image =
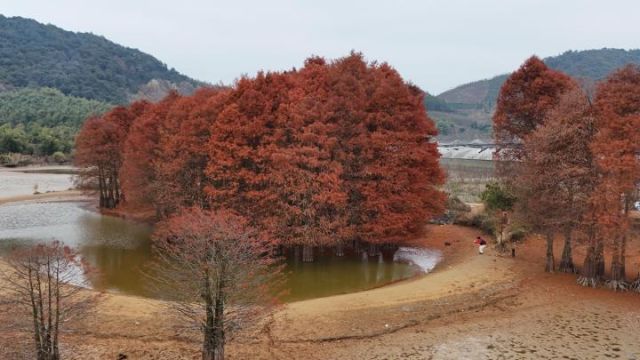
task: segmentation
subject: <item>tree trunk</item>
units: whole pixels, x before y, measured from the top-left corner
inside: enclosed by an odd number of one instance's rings
[[[216,360],[216,350],[218,346],[216,328],[216,305],[213,296],[213,291],[211,281],[207,272],[205,282],[205,287],[203,295],[203,299],[205,303],[205,310],[206,316],[205,323],[203,326],[203,337],[202,359],[205,360]]]
[[[597,277],[600,278],[604,278],[605,274],[605,266],[604,249],[604,245],[603,241],[599,241],[596,247],[596,265]]]
[[[295,245],[294,248],[294,255],[293,253],[294,259],[294,263],[297,264],[301,258],[301,246],[297,245]]]
[[[378,253],[379,252],[378,245],[374,244],[369,244],[368,251],[368,255],[371,256],[376,256]]]
[[[636,280],[632,283],[630,287],[632,291],[639,292],[640,294],[640,272],[639,272],[637,277]]]
[[[355,254],[360,254],[361,250],[362,252],[362,247],[360,241],[356,239],[356,240],[353,241],[353,245]]]
[[[595,246],[591,245],[587,250],[582,269],[581,275],[578,279],[578,284],[588,287],[597,287],[599,280],[597,266],[598,268],[597,251]]]
[[[336,256],[341,257],[345,256],[344,255],[344,246],[341,242],[336,245]]]
[[[224,285],[223,280],[219,280],[218,283],[216,300],[215,305],[215,333],[216,343],[214,348],[213,359],[216,360],[224,360],[224,347],[225,343],[224,320],[224,304],[223,287]]]
[[[109,176],[106,180],[107,185],[106,204],[106,208],[110,209],[114,208],[113,199],[114,199],[113,192],[113,184],[111,176]]]
[[[305,262],[313,262],[314,260],[313,247],[309,245],[303,245],[302,254],[302,261]]]
[[[619,236],[614,240],[614,244],[612,253],[611,268],[611,279],[607,282],[606,286],[616,291],[620,290],[623,291],[627,289],[627,284],[625,280],[624,267],[621,256],[623,252],[622,248],[623,236]]]
[[[102,169],[100,167],[98,170],[98,179],[99,185],[100,199],[99,204],[100,208],[104,208],[106,205],[106,181],[104,177],[104,173]]]
[[[366,251],[362,251],[361,253],[361,257],[362,261],[368,261],[368,255]]]
[[[503,213],[503,214],[498,220],[499,223],[495,231],[496,239],[496,250],[500,252],[505,252],[507,249],[507,243],[509,235],[509,221],[507,215]]]
[[[500,252],[503,252],[505,249],[506,248],[503,240],[503,234],[502,230],[498,228],[495,232],[496,242],[496,250]]]
[[[627,240],[626,235],[623,235],[622,239],[621,239],[620,260],[620,269],[622,276],[622,278],[626,280],[626,246]]]
[[[546,236],[546,242],[547,246],[546,253],[546,260],[545,271],[548,272],[554,272],[555,270],[555,262],[553,250],[553,241],[554,241],[552,233],[547,233]]]
[[[114,175],[115,193],[115,199],[116,205],[122,202],[123,202],[124,197],[122,193],[121,192],[117,175]]]
[[[571,228],[565,229],[565,240],[563,249],[561,262],[559,266],[559,271],[567,273],[575,273],[575,266],[573,262],[572,255],[572,247],[571,236],[572,232]]]
[[[42,355],[41,348],[42,346],[41,341],[41,337],[39,323],[39,314],[38,310],[35,296],[36,292],[34,283],[33,282],[33,269],[29,264],[28,270],[28,280],[30,300],[31,301],[32,317],[34,329],[34,341],[38,360],[42,360]]]

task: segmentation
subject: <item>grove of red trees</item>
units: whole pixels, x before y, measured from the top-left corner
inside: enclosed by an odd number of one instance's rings
[[[405,81],[387,64],[367,63],[361,54],[354,53],[331,62],[319,57],[308,58],[302,68],[283,72],[258,73],[254,78],[242,77],[230,88],[205,88],[188,97],[172,94],[157,104],[142,102],[115,109],[102,117],[88,120],[77,138],[76,163],[85,168],[84,179],[95,181],[99,187],[101,207],[112,208],[123,204],[132,209],[153,209],[160,222],[185,208],[197,207],[206,210],[231,212],[248,219],[250,225],[275,240],[285,249],[298,248],[306,261],[313,261],[313,247],[331,247],[341,256],[346,248],[378,254],[381,246],[400,243],[418,235],[427,221],[444,211],[445,195],[439,189],[444,179],[434,138],[437,129],[423,107],[423,91]]]
[[[626,246],[631,237],[632,220],[629,215],[632,206],[638,198],[637,185],[640,179],[640,68],[630,65],[615,72],[599,84],[593,97],[566,75],[550,69],[538,58],[532,57],[507,80],[500,93],[494,120],[494,131],[498,149],[498,157],[502,162],[499,174],[504,182],[517,196],[516,214],[530,229],[547,237],[547,252],[546,271],[555,271],[553,240],[556,234],[564,235],[565,242],[559,269],[565,272],[580,272],[579,283],[586,286],[597,286],[604,278],[608,287],[621,291],[628,288],[625,269]],[[572,248],[576,242],[586,247],[586,255],[581,269],[574,264]],[[610,269],[606,272],[604,256],[606,249],[611,255]]]

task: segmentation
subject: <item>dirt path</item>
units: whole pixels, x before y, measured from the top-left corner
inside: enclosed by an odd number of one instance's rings
[[[417,242],[425,246],[442,249],[445,259],[432,274],[369,291],[293,303],[230,344],[227,353],[231,359],[561,359],[640,359],[640,294],[615,294],[603,289],[585,289],[576,285],[573,275],[550,275],[542,272],[544,259],[537,251],[543,245],[535,239],[519,249],[517,258],[499,256],[492,251],[480,257],[471,243],[478,232],[474,229],[448,225],[431,227],[429,233]],[[173,328],[175,323],[161,302],[133,297],[109,294],[98,310],[98,314],[82,324],[76,333],[65,337],[64,352],[74,359],[115,359],[119,353],[127,354],[130,359],[198,359],[199,340]],[[10,355],[6,349],[30,342],[23,333],[4,331],[0,335],[0,358],[21,358],[15,352]],[[12,316],[0,313],[1,323],[7,323]]]

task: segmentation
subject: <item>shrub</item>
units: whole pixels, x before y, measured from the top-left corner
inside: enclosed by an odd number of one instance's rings
[[[480,229],[485,233],[493,235],[495,231],[495,222],[493,218],[485,213],[475,215],[471,219],[471,225]]]
[[[516,199],[515,195],[505,186],[501,184],[496,182],[491,183],[487,184],[485,189],[480,196],[482,200],[485,205],[487,210],[492,211],[507,211],[512,209]]]
[[[63,164],[63,163],[67,162],[67,158],[63,152],[57,151],[52,155],[53,161],[59,164]]]

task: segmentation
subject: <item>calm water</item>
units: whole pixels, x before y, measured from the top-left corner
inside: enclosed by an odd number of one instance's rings
[[[122,293],[145,296],[149,295],[142,270],[151,259],[150,240],[151,227],[132,223],[118,218],[102,216],[84,208],[85,204],[78,202],[56,202],[54,203],[19,203],[0,206],[0,246],[6,251],[13,246],[37,241],[58,239],[78,248],[82,255],[100,271],[102,283],[93,283],[94,287]],[[378,286],[415,275],[420,269],[416,266],[388,260],[380,263],[376,257],[364,262],[360,258],[338,257],[328,255],[316,257],[316,263],[306,263],[289,261],[286,270],[289,294],[285,300],[292,301],[352,292]]]
[[[58,191],[67,190],[73,186],[72,174],[56,173],[24,172],[19,170],[13,169],[0,168],[0,197],[7,197],[27,195],[33,194],[35,189],[42,193],[53,191]],[[55,170],[63,171],[61,170],[71,171],[71,167],[56,167]]]

